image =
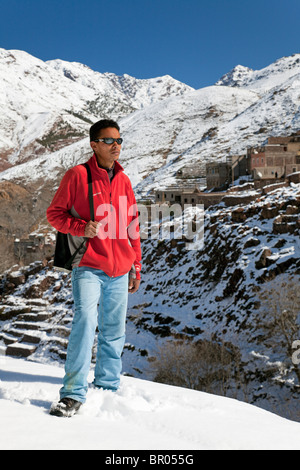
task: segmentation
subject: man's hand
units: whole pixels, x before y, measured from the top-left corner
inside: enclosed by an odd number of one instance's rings
[[[132,294],[135,293],[138,289],[140,284],[140,280],[139,279],[131,278],[130,276],[129,281],[128,292]]]
[[[93,238],[97,235],[100,222],[93,221],[89,221],[86,225],[85,230],[85,234],[84,236],[88,238]]]

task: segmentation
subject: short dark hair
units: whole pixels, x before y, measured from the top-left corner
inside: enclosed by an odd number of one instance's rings
[[[120,130],[119,126],[114,120],[108,119],[103,119],[93,124],[90,128],[90,140],[91,142],[98,138],[99,134],[102,129],[105,129],[111,127],[116,128],[119,132]]]

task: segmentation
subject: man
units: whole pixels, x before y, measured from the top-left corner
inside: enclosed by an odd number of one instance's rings
[[[78,165],[67,171],[47,211],[48,222],[62,233],[67,233],[70,250],[74,252],[86,238],[86,242],[73,261],[72,278],[72,286],[74,301],[74,317],[68,345],[63,386],[60,391],[60,401],[51,407],[50,413],[59,416],[73,416],[85,401],[88,387],[87,378],[89,372],[96,327],[98,326],[98,345],[95,368],[94,387],[116,391],[120,384],[121,356],[124,344],[128,292],[133,293],[137,291],[140,282],[141,252],[135,196],[129,178],[124,174],[122,166],[118,163],[122,141],[118,124],[111,120],[100,120],[90,127],[90,146],[94,152],[88,163],[92,177],[95,220],[91,220],[89,203],[87,169],[82,165]]]

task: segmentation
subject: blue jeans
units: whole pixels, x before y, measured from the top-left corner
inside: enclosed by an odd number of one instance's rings
[[[113,278],[109,277],[103,271],[87,267],[77,267],[72,270],[72,283],[75,311],[68,345],[63,386],[60,391],[60,397],[70,397],[83,403],[85,402],[88,385],[87,378],[89,373],[96,328],[98,324],[98,346],[96,359],[94,385],[105,389],[118,390],[122,365],[121,359],[125,338],[125,327],[128,297],[128,274]]]

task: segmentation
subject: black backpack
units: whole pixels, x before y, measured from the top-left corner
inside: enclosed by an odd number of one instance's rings
[[[54,262],[53,266],[61,270],[69,272],[72,271],[72,264],[75,257],[79,251],[83,246],[86,242],[86,240],[83,241],[73,254],[71,254],[69,247],[67,235],[58,231],[56,237],[56,241],[54,257]],[[94,215],[93,196],[92,181],[91,172],[88,163],[85,163],[84,166],[86,167],[88,178],[88,188],[90,211],[90,217],[94,222]]]

